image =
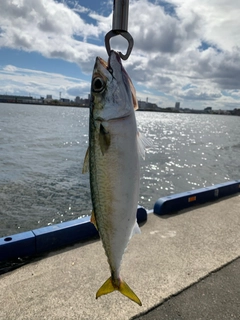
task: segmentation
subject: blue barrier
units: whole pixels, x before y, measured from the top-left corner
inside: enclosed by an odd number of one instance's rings
[[[25,232],[6,237],[2,238],[0,238],[0,261],[2,261],[13,258],[21,256],[25,256],[34,255],[35,253],[35,236],[32,231],[27,231],[29,232]]]
[[[0,261],[4,261],[10,259],[27,256],[31,256],[58,249],[62,247],[74,244],[81,241],[85,241],[97,236],[98,232],[94,226],[90,221],[90,216],[87,217],[65,222],[37,229],[30,231],[17,234],[2,238],[0,238]],[[137,215],[138,224],[147,220],[147,211],[142,207],[138,206]]]
[[[202,204],[211,201],[240,192],[240,180],[236,180],[234,181],[230,181],[225,183],[219,184],[209,187],[199,189],[172,195],[160,198],[157,200],[154,206],[153,212],[158,215],[162,215],[174,213],[198,204]]]
[[[4,261],[9,259],[13,259],[18,257],[31,256],[58,249],[65,246],[74,244],[78,242],[87,240],[98,235],[98,233],[93,225],[90,221],[90,217],[86,217],[79,219],[70,221],[25,232],[2,238],[0,238],[0,261]],[[159,215],[169,214],[174,213],[197,204],[200,204],[211,201],[240,192],[240,180],[236,180],[212,186],[177,194],[172,195],[158,199],[155,204],[153,212]],[[137,218],[138,224],[147,220],[147,212],[144,208],[139,206],[137,212]]]
[[[35,249],[37,254],[42,253],[47,251],[51,251],[56,249],[82,241],[83,241],[98,235],[98,233],[94,225],[90,221],[90,217],[79,219],[58,224],[33,230],[31,231],[35,234],[36,240]]]

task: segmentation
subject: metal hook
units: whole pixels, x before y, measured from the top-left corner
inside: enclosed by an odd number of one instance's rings
[[[113,7],[113,9],[112,30],[107,33],[105,37],[105,45],[108,55],[110,55],[111,48],[110,47],[110,39],[115,36],[120,35],[125,38],[128,42],[128,47],[127,51],[125,55],[120,52],[119,53],[120,57],[124,60],[127,60],[131,53],[133,46],[134,42],[132,37],[128,32],[127,30],[128,26],[128,18],[129,0],[114,0]]]
[[[108,55],[110,55],[111,50],[110,43],[110,39],[115,36],[120,35],[125,38],[128,42],[128,46],[127,51],[125,55],[120,52],[119,53],[120,57],[124,60],[127,60],[131,53],[134,43],[134,41],[131,35],[126,31],[116,30],[112,30],[108,32],[105,37],[105,45]]]

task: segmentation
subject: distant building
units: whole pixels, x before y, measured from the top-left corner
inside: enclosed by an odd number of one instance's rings
[[[176,102],[175,104],[175,108],[176,110],[180,110],[180,102]]]
[[[80,104],[81,100],[79,96],[76,96],[75,100],[75,104],[76,103]]]
[[[52,101],[53,99],[52,100],[52,95],[46,95],[46,101]]]
[[[237,115],[240,116],[240,109],[235,108],[232,112],[233,115]]]
[[[210,113],[212,112],[212,107],[206,107],[204,110],[205,112]]]
[[[70,99],[65,98],[61,98],[60,101],[66,103],[70,103]]]
[[[139,110],[154,111],[158,111],[160,110],[157,105],[152,103],[148,102],[148,98],[147,97],[147,101],[138,101]]]
[[[25,96],[9,95],[0,95],[0,102],[18,103],[31,103],[33,101],[33,97],[29,96]]]

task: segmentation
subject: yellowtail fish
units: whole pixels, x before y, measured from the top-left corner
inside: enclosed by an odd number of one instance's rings
[[[135,90],[127,73],[123,67],[118,52],[111,51],[108,63],[97,56],[93,72],[91,90],[90,117],[89,126],[89,146],[84,160],[83,173],[90,171],[90,184],[93,209],[91,219],[98,230],[103,244],[110,268],[111,276],[100,288],[96,294],[96,298],[117,290],[141,306],[141,301],[128,285],[120,278],[120,268],[123,255],[132,234],[141,232],[136,220],[136,213],[138,204],[140,175],[139,168],[139,154],[144,155],[144,148],[148,141],[138,132],[135,117],[135,111],[138,107]]]

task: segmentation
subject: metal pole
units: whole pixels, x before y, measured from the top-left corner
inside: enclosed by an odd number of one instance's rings
[[[128,29],[128,14],[129,4],[129,0],[114,0],[113,7],[113,13],[112,26],[112,30],[127,31]]]

